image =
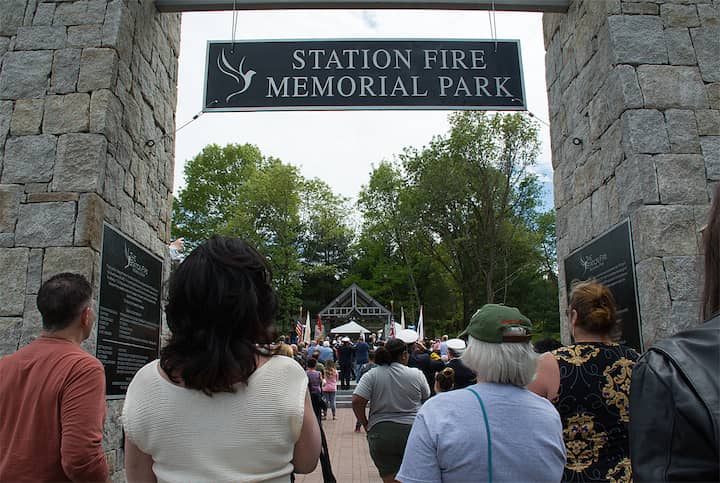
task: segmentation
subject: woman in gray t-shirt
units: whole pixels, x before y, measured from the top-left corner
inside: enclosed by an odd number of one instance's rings
[[[430,389],[422,372],[418,369],[406,367],[409,355],[405,343],[398,339],[393,339],[376,351],[375,358],[376,367],[363,376],[355,390],[352,399],[353,409],[358,420],[364,427],[367,433],[370,454],[384,482],[392,482],[400,466],[408,436],[416,415],[422,404],[430,395]],[[370,402],[369,419],[366,415],[366,408]]]

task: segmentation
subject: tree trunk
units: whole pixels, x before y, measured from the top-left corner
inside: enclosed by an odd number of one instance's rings
[[[422,305],[420,299],[419,291],[414,275],[414,271],[409,263],[404,250],[401,243],[398,243],[399,250],[402,258],[405,263],[406,267],[408,271],[408,276],[413,289],[413,292],[415,296],[415,300],[418,306]]]
[[[485,286],[487,301],[487,303],[494,303],[494,292],[492,276],[492,270],[485,270]]]

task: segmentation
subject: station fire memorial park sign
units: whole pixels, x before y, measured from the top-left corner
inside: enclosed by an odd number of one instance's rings
[[[519,41],[441,40],[364,40],[259,41],[213,42],[208,43],[204,111],[327,110],[369,109],[517,110],[525,110],[526,106]]]

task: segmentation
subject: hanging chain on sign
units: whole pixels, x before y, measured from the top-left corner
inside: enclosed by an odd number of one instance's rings
[[[496,13],[495,4],[494,0],[493,0],[491,4],[491,10],[488,11],[490,28],[491,35],[493,40],[495,44],[495,52],[497,52],[498,43],[497,36],[497,32]]]
[[[231,48],[230,53],[234,55],[234,50],[236,37],[238,14],[236,0],[233,0],[232,20],[231,39]]]

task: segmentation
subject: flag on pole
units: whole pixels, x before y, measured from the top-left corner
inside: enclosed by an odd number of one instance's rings
[[[394,312],[394,301],[391,300],[391,309],[390,326],[388,332],[388,339],[391,339],[396,337],[395,325]]]
[[[302,306],[300,306],[299,316],[296,318],[295,331],[296,333],[298,338],[298,342],[302,342],[303,338],[303,325],[301,319],[302,321]]]
[[[421,305],[420,309],[419,318],[417,326],[418,339],[421,343],[424,339],[424,335],[423,318],[423,306]]]
[[[298,341],[301,341],[303,337],[303,327],[302,323],[300,319],[296,319],[295,330],[296,333],[298,338]]]
[[[316,338],[322,338],[323,336],[323,330],[320,313],[318,315],[316,327]]]
[[[304,337],[303,341],[310,344],[311,338],[310,315],[310,314],[308,310],[307,315],[306,322],[304,332]]]
[[[404,310],[402,306],[401,309],[401,322],[400,322],[402,329],[404,329],[406,328],[405,321]]]

